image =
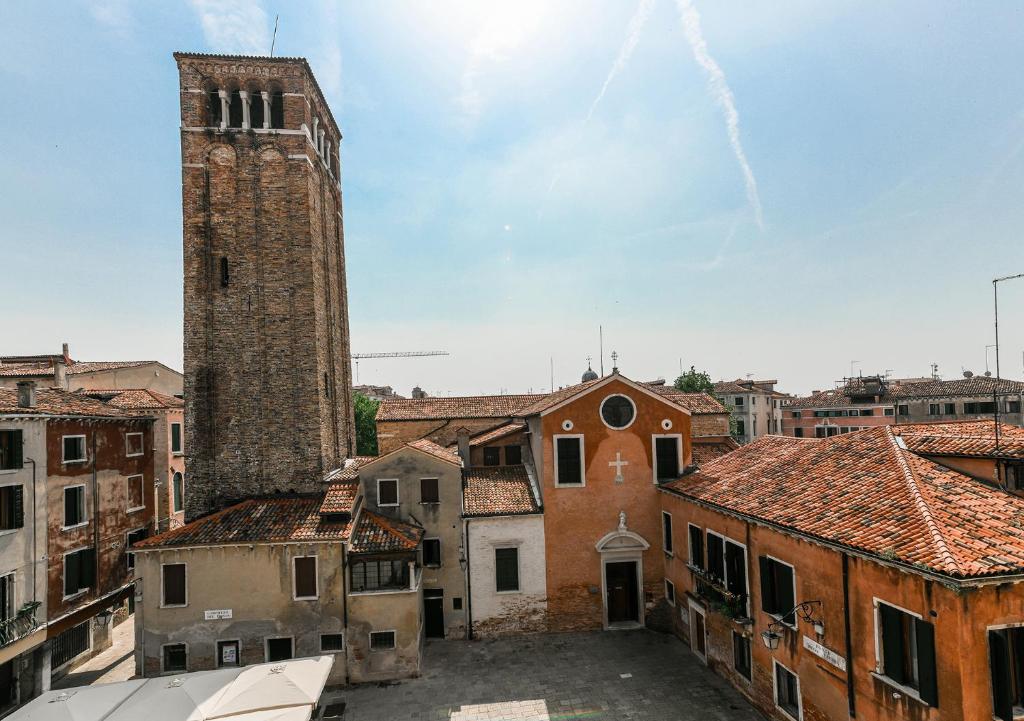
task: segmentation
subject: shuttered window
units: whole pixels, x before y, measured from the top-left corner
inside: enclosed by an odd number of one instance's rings
[[[679,476],[679,437],[657,437],[655,441],[656,461],[656,480],[661,481],[676,480]]]
[[[801,703],[797,676],[780,664],[775,661],[775,697],[776,705],[790,717],[794,719],[801,719]]]
[[[439,491],[437,478],[424,478],[420,480],[421,499],[421,503],[428,504],[439,503]]]
[[[785,623],[792,626],[796,624],[795,615],[792,611],[795,605],[795,577],[793,567],[778,560],[762,555],[759,559],[759,566],[761,586],[761,603],[763,611],[779,618]]]
[[[23,465],[22,449],[23,449],[22,430],[0,430],[0,470],[20,470]]]
[[[88,548],[64,555],[64,593],[65,597],[74,595],[82,591],[92,588],[95,582],[95,569],[96,557],[94,548]]]
[[[750,639],[734,630],[732,633],[733,645],[734,669],[742,676],[748,680],[752,678],[751,652]]]
[[[317,572],[317,556],[304,556],[293,558],[294,572],[294,599],[315,599],[318,595]]]
[[[556,439],[557,485],[583,485],[581,454],[582,439],[577,437],[561,437]]]
[[[666,512],[662,512],[663,526],[663,548],[664,552],[669,554],[673,553],[672,522],[672,515]]]
[[[378,496],[378,506],[395,506],[399,504],[399,500],[398,481],[394,479],[379,479],[377,482]]]
[[[1024,628],[1017,627],[989,631],[988,635],[993,699],[993,712],[996,717],[1005,721],[1012,721],[1020,716],[1015,716],[1014,710],[1024,708]]]
[[[62,439],[62,461],[65,463],[78,462],[82,462],[86,460],[85,435],[76,435],[74,436],[64,436]]]
[[[703,570],[705,568],[704,553],[703,532],[698,526],[688,525],[689,547],[689,564],[693,567]]]
[[[504,445],[505,461],[505,465],[517,465],[522,463],[522,447],[519,445]]]
[[[897,684],[917,690],[921,699],[933,707],[938,707],[938,691],[935,665],[934,626],[929,622],[884,603],[878,603],[878,621],[880,625],[882,673]]]
[[[85,512],[85,487],[80,485],[67,487],[64,490],[64,527],[70,527],[78,525],[86,521]]]
[[[162,606],[185,606],[187,601],[186,584],[186,564],[164,564],[162,568],[163,581],[162,585],[163,591]]]
[[[24,527],[24,494],[22,485],[0,486],[0,530],[10,530]]]
[[[171,453],[182,453],[182,423],[170,423],[171,439]]]
[[[739,597],[744,604],[746,603],[747,591],[746,551],[744,547],[728,540],[725,543],[725,561],[726,585],[729,592]]]
[[[496,592],[519,591],[518,548],[496,548],[495,554]]]
[[[708,532],[707,537],[707,571],[713,577],[722,581],[726,580],[725,579],[724,548],[724,540],[721,536]]]
[[[493,447],[485,447],[483,450],[483,462],[485,466],[496,466],[500,465],[500,447],[495,446]]]

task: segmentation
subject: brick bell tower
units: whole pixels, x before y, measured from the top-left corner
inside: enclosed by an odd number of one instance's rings
[[[180,79],[184,264],[184,350],[187,475],[186,520],[191,520],[245,496],[317,489],[324,474],[354,454],[354,428],[339,153],[341,135],[307,62],[300,58],[246,57],[175,53]]]

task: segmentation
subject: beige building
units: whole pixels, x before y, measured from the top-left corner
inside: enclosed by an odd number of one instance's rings
[[[782,404],[789,396],[775,390],[776,380],[751,380],[737,379],[733,381],[720,381],[715,384],[715,395],[729,409],[735,426],[733,435],[739,443],[744,444],[764,435],[778,435],[782,433]]]
[[[67,390],[149,389],[170,396],[181,396],[183,392],[183,374],[156,361],[78,361],[71,358],[68,344],[64,343],[61,354],[0,357],[0,388],[14,388],[20,380],[33,380],[42,388],[50,387]]]

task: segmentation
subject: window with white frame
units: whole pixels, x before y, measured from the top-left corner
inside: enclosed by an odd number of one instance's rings
[[[15,593],[15,573],[10,573],[0,577],[0,621],[8,621],[14,618],[16,606]]]
[[[85,485],[66,486],[63,491],[64,503],[64,514],[63,528],[69,528],[76,527],[87,522],[85,502]]]
[[[133,475],[127,477],[126,481],[127,485],[127,512],[133,512],[141,510],[145,507],[144,496],[144,477],[141,475]]]
[[[988,630],[991,684],[993,700],[993,715],[1002,721],[1015,721],[1024,716],[1024,627],[993,628]]]
[[[788,716],[796,721],[802,719],[799,679],[795,674],[777,661],[773,659],[774,669],[774,694],[776,706]]]
[[[921,700],[933,707],[938,706],[938,691],[935,654],[934,625],[917,614],[876,599],[875,604],[877,672],[902,687],[915,691]]]
[[[170,446],[172,454],[183,454],[182,422],[172,422],[170,425]]]
[[[397,479],[377,479],[377,486],[378,506],[384,507],[389,506],[399,506],[399,488]]]
[[[680,475],[681,435],[659,435],[654,437],[655,481],[662,482],[676,480]]]
[[[181,563],[162,564],[161,570],[162,576],[161,580],[162,592],[161,607],[178,607],[187,605],[186,565]]]
[[[78,550],[64,555],[63,560],[64,597],[69,597],[77,595],[93,587],[96,579],[96,556],[95,549],[90,547]]]
[[[752,680],[752,664],[750,638],[733,630],[732,634],[733,644],[733,665],[735,671],[748,681]]]
[[[313,600],[318,597],[317,556],[300,556],[293,558],[293,588],[295,600]]]
[[[555,466],[555,486],[581,486],[585,485],[583,458],[583,437],[579,435],[554,437]]]
[[[62,463],[73,463],[84,462],[87,460],[86,449],[86,439],[85,435],[67,435],[62,437]]]
[[[761,586],[761,602],[762,610],[787,625],[795,628],[796,618],[793,610],[796,604],[795,575],[794,566],[769,556],[759,556],[759,567]]]
[[[265,642],[266,646],[266,662],[273,662],[289,660],[294,657],[293,646],[293,639],[290,637],[277,637],[275,638],[267,638]]]
[[[673,554],[673,539],[672,534],[673,530],[672,525],[672,515],[665,511],[662,512],[663,530],[663,551],[667,554]]]
[[[126,457],[135,457],[144,455],[144,438],[143,433],[138,432],[125,433],[126,451]]]
[[[704,534],[701,528],[692,524],[688,524],[688,563],[693,568],[704,570],[705,566],[704,541]]]
[[[665,581],[665,588],[666,600],[670,605],[674,606],[676,602],[675,587],[672,581],[666,578]]]
[[[389,650],[395,648],[395,631],[379,631],[377,632],[371,632],[369,636],[371,650]]]

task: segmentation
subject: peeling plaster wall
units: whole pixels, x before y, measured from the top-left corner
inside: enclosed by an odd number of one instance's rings
[[[471,607],[474,638],[486,638],[544,631],[547,623],[546,577],[545,560],[544,521],[542,514],[535,515],[469,519],[467,524],[470,565]],[[519,592],[496,592],[495,559],[495,548],[514,547],[519,550]]]
[[[420,673],[420,661],[423,643],[422,584],[411,590],[349,594],[349,625],[346,645],[352,683],[386,680],[416,676]],[[370,650],[370,632],[395,631],[395,649]]]
[[[136,668],[148,676],[160,675],[163,644],[187,643],[188,671],[215,669],[217,640],[239,640],[241,664],[265,663],[265,639],[292,636],[295,657],[320,656],[320,634],[344,633],[344,604],[342,546],[339,542],[315,544],[269,544],[140,552],[136,554]],[[162,563],[186,563],[187,606],[161,609],[161,568]],[[318,600],[293,600],[292,557],[316,555],[318,560]],[[328,682],[343,683],[346,677],[345,654],[338,653]],[[231,609],[232,619],[205,621],[204,611]]]

